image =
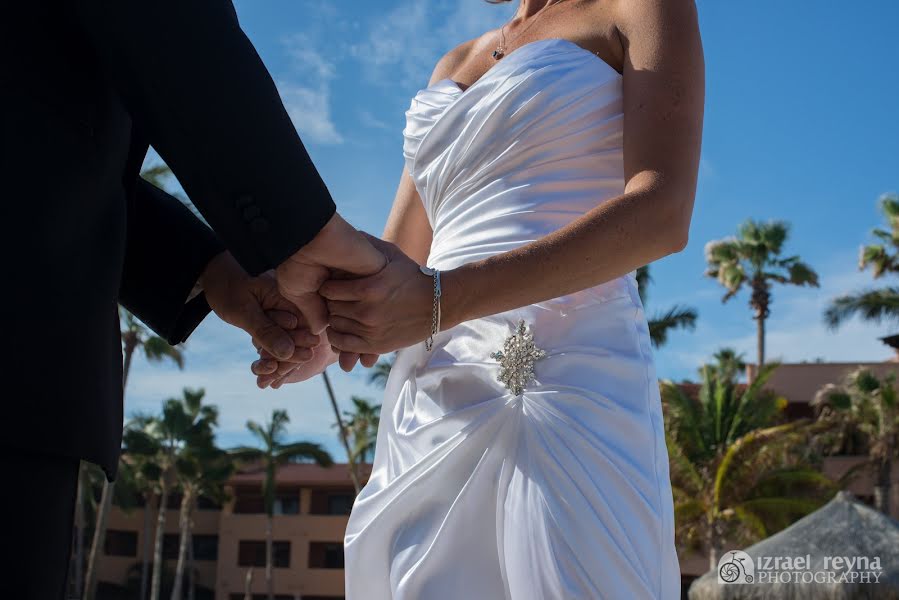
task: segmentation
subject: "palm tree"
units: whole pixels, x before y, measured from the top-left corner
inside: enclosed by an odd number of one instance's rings
[[[318,444],[302,441],[289,443],[284,441],[289,421],[288,413],[283,410],[274,410],[270,420],[263,425],[251,420],[246,423],[247,428],[261,444],[261,448],[242,446],[231,450],[231,456],[241,463],[250,463],[259,464],[264,468],[263,493],[267,518],[266,533],[266,569],[265,573],[267,590],[269,600],[274,599],[273,578],[273,522],[277,476],[277,469],[296,460],[312,460],[322,466],[330,466],[333,462],[331,455]]]
[[[824,313],[825,323],[834,330],[856,313],[866,320],[879,323],[885,319],[899,322],[899,287],[887,286],[882,288],[865,290],[836,298]],[[864,270],[870,267],[875,281],[886,275],[899,275],[899,194],[884,194],[879,201],[881,210],[887,222],[888,229],[875,228],[872,233],[880,242],[862,247],[859,260],[859,269]]]
[[[181,600],[184,577],[186,567],[193,573],[193,562],[188,555],[188,549],[192,547],[192,517],[197,501],[201,496],[222,503],[226,497],[225,484],[233,471],[233,465],[228,453],[216,447],[213,437],[197,436],[187,442],[181,452],[176,464],[176,474],[182,494],[179,518],[179,549],[171,600]]]
[[[120,468],[126,467],[131,471],[137,493],[141,495],[143,500],[143,531],[141,537],[142,542],[139,596],[140,600],[145,600],[148,592],[150,557],[150,539],[152,528],[152,509],[155,502],[161,495],[162,469],[157,461],[159,457],[155,453],[143,454],[130,448],[128,444],[133,439],[126,433],[123,440],[123,459]],[[144,414],[138,414],[132,417],[129,427],[141,431],[146,430],[153,420],[152,416]]]
[[[147,360],[152,363],[158,363],[167,359],[176,364],[179,369],[183,369],[184,362],[182,350],[169,344],[166,340],[153,334],[127,310],[121,308],[120,313],[122,325],[121,333],[124,359],[123,366],[123,387],[127,384],[133,357],[137,350],[142,350]]]
[[[653,346],[657,348],[664,346],[668,339],[669,332],[677,329],[690,330],[695,330],[698,313],[695,308],[675,305],[663,313],[656,313],[648,321],[650,336]],[[646,305],[648,293],[647,289],[652,280],[648,265],[638,268],[636,276],[639,295],[643,304]]]
[[[177,470],[179,463],[187,449],[212,443],[214,436],[213,429],[217,422],[218,412],[214,406],[202,404],[205,391],[185,389],[182,398],[167,400],[159,417],[153,419],[142,428],[128,429],[125,434],[125,444],[133,455],[151,457],[159,467],[161,474],[159,480],[159,506],[155,539],[150,599],[159,600],[162,569],[162,550],[166,513],[169,494],[178,486]]]
[[[347,456],[350,477],[353,483],[356,496],[361,492],[361,480],[359,476],[355,459],[355,454],[350,445],[349,438],[349,432],[342,418],[330,380],[326,370],[321,373],[335,418],[339,433],[339,437],[344,448]]]
[[[369,454],[374,452],[379,422],[381,405],[371,405],[369,401],[353,395],[352,400],[354,407],[354,411],[344,411],[344,416],[348,419],[344,424],[353,437],[353,450],[354,458],[358,464],[367,464]]]
[[[789,225],[782,221],[771,221],[764,223],[748,219],[739,227],[737,236],[709,242],[704,250],[709,267],[705,274],[715,279],[728,290],[721,300],[726,302],[733,297],[745,286],[750,287],[751,293],[749,304],[757,324],[757,362],[760,370],[765,360],[765,323],[770,314],[772,299],[771,289],[773,283],[818,287],[818,274],[797,256],[780,257],[789,232]]]
[[[699,373],[701,378],[706,369],[710,370],[711,376],[733,382],[736,382],[746,370],[746,365],[743,353],[739,353],[731,347],[722,347],[713,354],[716,363],[705,365],[699,368]]]
[[[369,373],[368,382],[371,384],[384,388],[386,384],[396,359],[396,354],[394,353],[391,357],[379,360]]]
[[[777,365],[770,364],[763,367],[756,378],[740,394],[734,381],[715,375],[716,370],[705,368],[698,396],[695,400],[671,381],[661,384],[676,517],[678,546],[686,550],[708,551],[711,568],[715,568],[725,540],[742,544],[765,537],[820,506],[833,489],[833,484],[818,471],[808,466],[801,455],[803,439],[812,431],[810,424],[803,420],[780,424],[776,423],[787,401],[762,388]]]
[[[829,384],[817,393],[813,402],[819,409],[819,419],[836,424],[839,430],[831,449],[836,451],[843,450],[847,444],[855,442],[853,434],[859,433],[862,440],[862,446],[868,454],[868,459],[860,468],[873,468],[875,472],[874,499],[875,508],[885,514],[890,515],[891,477],[893,461],[899,459],[899,415],[894,373],[880,379],[867,369],[857,369],[846,377],[842,385]]]
[[[126,388],[134,354],[138,350],[142,350],[148,361],[157,363],[167,359],[175,363],[179,369],[183,368],[183,355],[180,349],[170,345],[162,338],[153,334],[127,310],[120,308],[121,335],[123,350],[123,389]],[[106,527],[113,497],[115,493],[115,482],[105,481],[103,488],[88,564],[85,588],[85,597],[91,600],[94,596],[96,584],[97,563],[102,545],[105,540]]]
[[[95,522],[99,504],[97,500],[97,491],[102,489],[106,481],[106,477],[101,468],[83,460],[80,465],[76,495],[75,516],[76,539],[75,540],[73,576],[74,576],[73,589],[74,596],[79,598],[83,597],[84,581],[85,572],[84,568],[85,532],[91,522]]]

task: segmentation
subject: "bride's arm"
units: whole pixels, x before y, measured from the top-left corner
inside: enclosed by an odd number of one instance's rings
[[[624,154],[626,186],[622,195],[605,202],[554,233],[518,249],[443,272],[442,324],[444,329],[469,320],[562,296],[606,282],[685,247],[693,208],[700,151],[704,95],[704,66],[695,6],[691,0],[636,0],[618,3],[616,22],[624,49]],[[391,254],[388,266],[375,276],[355,281],[327,281],[319,292],[329,299],[331,342],[343,351],[383,353],[423,341],[430,330],[433,287],[429,279],[419,274],[416,263],[392,248],[381,246]]]
[[[623,86],[624,110],[624,164],[626,185],[623,195],[601,204],[563,228],[527,246],[454,269],[444,275],[444,315],[449,325],[569,294],[606,282],[686,247],[694,202],[700,153],[704,97],[704,62],[694,4],[689,0],[642,0],[619,3],[619,29],[625,51]]]
[[[425,264],[429,255],[432,238],[432,231],[420,197],[406,169],[404,168],[390,214],[382,236],[383,239],[396,245],[410,258],[420,264]]]

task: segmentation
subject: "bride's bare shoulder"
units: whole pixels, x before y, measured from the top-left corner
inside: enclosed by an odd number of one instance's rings
[[[432,84],[445,79],[452,79],[454,74],[459,71],[462,66],[466,64],[471,56],[476,55],[479,51],[487,49],[495,38],[495,31],[489,31],[477,38],[464,42],[447,53],[439,60],[433,72],[430,83]]]

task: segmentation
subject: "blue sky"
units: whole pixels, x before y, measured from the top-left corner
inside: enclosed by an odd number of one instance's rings
[[[689,244],[685,251],[655,263],[647,307],[649,313],[680,303],[698,308],[700,318],[695,332],[676,332],[655,358],[661,378],[686,378],[720,346],[730,345],[754,357],[754,330],[745,293],[722,306],[720,286],[703,275],[705,242],[732,234],[745,218],[788,220],[793,226],[786,252],[803,256],[821,275],[821,289],[775,289],[768,339],[768,355],[785,360],[880,361],[891,355],[876,338],[894,331],[854,321],[834,333],[823,327],[821,315],[828,298],[870,284],[870,274],[857,272],[857,251],[879,219],[876,199],[883,193],[899,190],[899,46],[895,24],[899,22],[899,2],[874,0],[851,4],[808,0],[741,2],[698,0],[707,69],[707,100],[700,181]],[[436,59],[455,45],[503,22],[514,7],[489,5],[482,0],[339,0],[239,0],[235,3],[243,26],[274,77],[293,120],[345,217],[359,228],[380,234],[402,169],[401,132],[410,97],[427,82]],[[247,419],[265,420],[273,408],[286,408],[292,416],[291,436],[323,442],[337,457],[341,456],[321,379],[272,391],[257,391],[247,368],[254,355],[245,335],[208,318],[187,344],[185,371],[136,361],[126,400],[126,411],[157,410],[162,399],[179,394],[182,386],[203,387],[222,413],[220,441],[225,445],[249,442],[244,426]],[[344,406],[353,394],[380,400],[380,390],[367,385],[363,368],[348,375],[331,368],[336,391]]]

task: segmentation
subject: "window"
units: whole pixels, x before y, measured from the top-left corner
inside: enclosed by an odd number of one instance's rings
[[[353,489],[339,489],[313,489],[311,496],[310,514],[323,515],[349,515],[355,499],[355,494]]]
[[[266,550],[264,541],[254,541],[242,540],[239,543],[238,554],[238,566],[246,567],[251,566],[261,567],[266,565]],[[273,541],[273,566],[279,568],[289,568],[290,564],[290,541]]]
[[[212,535],[194,534],[193,539],[193,554],[195,560],[206,560],[213,561],[217,560],[218,550],[218,535]]]
[[[264,499],[260,488],[240,487],[235,489],[235,498],[233,511],[237,514],[257,514],[265,512]]]
[[[194,560],[217,560],[218,544],[218,535],[212,535],[194,534],[192,538],[193,544]],[[162,555],[164,560],[177,560],[179,551],[180,539],[180,534],[176,533],[174,534],[164,534],[163,541]],[[191,552],[188,547],[187,552]]]
[[[346,515],[350,514],[354,501],[353,494],[341,494],[329,494],[328,499],[328,514],[335,515]]]
[[[299,514],[300,502],[298,493],[286,493],[284,494],[278,494],[274,500],[273,513],[276,515],[294,515]]]
[[[180,538],[180,534],[164,534],[163,539],[162,556],[164,560],[176,560],[178,557]]]
[[[219,502],[205,496],[201,496],[197,499],[196,506],[197,510],[211,510],[209,511],[221,510],[222,506]]]
[[[107,529],[104,545],[104,553],[109,556],[132,557],[137,557],[137,532]]]
[[[234,514],[259,514],[265,512],[265,501],[260,487],[241,486],[235,490]],[[289,515],[300,514],[300,489],[296,488],[276,489],[273,510],[274,515]]]
[[[344,569],[344,557],[343,544],[339,542],[310,542],[309,553],[309,568],[331,569]]]

